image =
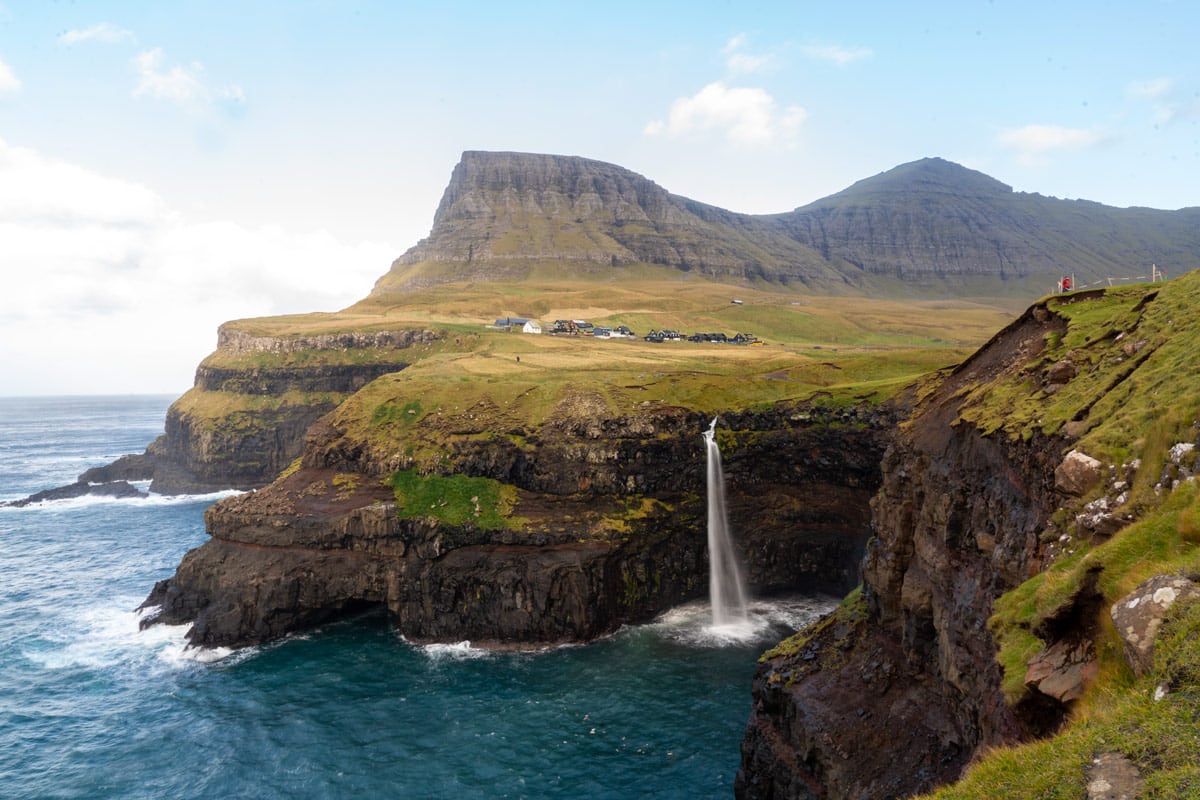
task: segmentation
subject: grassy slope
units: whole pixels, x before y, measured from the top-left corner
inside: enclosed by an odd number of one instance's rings
[[[556,413],[618,415],[634,413],[646,404],[663,404],[705,412],[761,406],[784,400],[813,400],[835,404],[888,398],[917,376],[957,362],[1007,319],[1011,310],[969,300],[910,302],[818,297],[730,286],[650,268],[626,271],[626,280],[583,278],[512,283],[444,284],[417,291],[372,297],[343,312],[242,320],[227,325],[257,336],[289,337],[360,330],[431,328],[446,333],[440,341],[385,353],[355,350],[288,353],[213,353],[205,365],[244,369],[341,364],[391,358],[412,366],[374,381],[342,403],[332,418],[350,439],[365,443],[382,462],[400,457],[413,473],[427,477],[444,471],[442,456],[451,440],[525,435]],[[626,324],[642,335],[653,329],[754,333],[768,342],[763,346],[669,343],[505,333],[486,327],[494,319],[510,315],[540,319],[583,318],[599,324]],[[216,426],[239,419],[241,407],[304,401],[302,397],[266,399],[193,390],[180,401],[196,417]],[[501,524],[474,512],[474,502],[426,503],[418,494],[478,496],[478,487],[424,486],[407,476],[396,487],[398,500],[415,514],[467,508],[478,523]]]
[[[461,407],[490,398],[503,406],[522,396],[519,413],[526,422],[537,424],[568,390],[590,388],[607,396],[615,412],[647,400],[706,410],[825,395],[837,401],[888,396],[917,375],[957,362],[1005,320],[1010,309],[969,301],[906,302],[825,297],[749,289],[690,279],[663,280],[653,269],[624,281],[582,280],[511,284],[450,284],[363,301],[345,312],[243,320],[228,324],[255,335],[286,336],[334,332],[429,327],[447,332],[444,341],[393,352],[396,361],[413,362],[412,367],[366,388],[356,402],[364,420],[373,418],[379,405],[419,396],[425,409]],[[652,328],[751,333],[767,341],[764,347],[560,337],[507,334],[485,328],[493,319],[507,315],[540,319],[581,318],[600,324],[626,324],[642,335]],[[351,350],[280,355],[214,353],[204,363],[213,366],[252,368],[350,362],[367,356]],[[214,399],[214,410],[226,406]]]
[[[380,446],[417,456],[409,429],[428,414],[491,414],[494,430],[529,429],[541,423],[565,400],[585,393],[601,399],[610,414],[630,413],[643,403],[662,403],[706,412],[797,399],[823,398],[835,403],[888,397],[919,375],[958,361],[1008,316],[1006,310],[967,301],[914,303],[783,294],[692,280],[658,280],[654,274],[644,280],[449,285],[361,302],[352,311],[358,315],[374,312],[402,327],[425,325],[447,330],[445,342],[427,349],[409,370],[379,379],[358,393],[338,412],[338,424]],[[763,347],[542,336],[486,330],[485,323],[507,315],[541,319],[582,318],[600,324],[627,324],[640,334],[660,328],[694,331],[750,332],[768,342]],[[388,409],[406,409],[399,417]]]
[[[1063,732],[1049,740],[994,752],[971,770],[962,782],[934,794],[939,798],[1079,798],[1085,793],[1086,769],[1095,755],[1114,750],[1130,756],[1142,771],[1151,797],[1200,797],[1200,767],[1194,757],[1200,750],[1200,609],[1185,610],[1169,625],[1156,653],[1156,673],[1136,681],[1126,665],[1107,608],[1144,580],[1155,575],[1200,571],[1200,489],[1191,481],[1173,492],[1154,492],[1171,443],[1196,440],[1200,406],[1200,373],[1196,343],[1200,330],[1200,272],[1163,285],[1122,288],[1088,300],[1051,299],[1050,308],[1069,319],[1069,328],[1026,367],[1020,379],[974,388],[963,416],[997,435],[1028,436],[1037,430],[1055,434],[1071,423],[1079,435],[1076,447],[1113,465],[1140,458],[1142,463],[1124,509],[1138,520],[1101,544],[1075,540],[1056,564],[998,600],[990,626],[1001,648],[997,658],[1005,666],[1007,696],[1015,703],[1022,694],[1025,662],[1044,645],[1032,632],[1075,600],[1089,572],[1098,571],[1103,603],[1095,621],[1101,676],[1075,710],[1073,720]],[[1047,396],[1038,378],[1048,366],[1067,358],[1078,367],[1079,374],[1059,392]],[[1159,702],[1152,699],[1155,688],[1164,682],[1176,688]],[[1068,533],[1070,514],[1062,514],[1057,522]]]

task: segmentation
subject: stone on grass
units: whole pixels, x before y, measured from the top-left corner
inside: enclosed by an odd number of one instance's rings
[[[1062,462],[1055,470],[1055,484],[1057,489],[1068,494],[1079,496],[1086,494],[1100,482],[1103,472],[1103,466],[1100,461],[1077,450],[1071,450],[1064,458]]]
[[[1200,587],[1187,577],[1180,575],[1158,575],[1144,582],[1128,595],[1113,605],[1110,612],[1118,633],[1123,641],[1125,658],[1137,676],[1146,675],[1152,667],[1154,643],[1159,629],[1167,613],[1175,603],[1200,598]]]

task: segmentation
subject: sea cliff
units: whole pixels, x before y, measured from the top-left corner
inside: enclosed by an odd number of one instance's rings
[[[194,387],[168,408],[164,433],[142,454],[127,456],[107,466],[89,470],[79,477],[83,483],[106,483],[122,480],[152,480],[151,491],[166,494],[185,494],[265,486],[301,454],[306,429],[351,394],[379,376],[407,368],[414,349],[436,344],[444,334],[425,329],[321,331],[325,321],[318,316],[295,324],[301,332],[267,335],[253,332],[254,323],[226,323],[219,328],[217,349],[197,367]]]
[[[764,654],[754,681],[754,705],[743,746],[737,793],[740,798],[903,797],[953,781],[991,749],[1069,731],[1068,718],[1102,674],[1119,687],[1131,668],[1110,644],[1119,639],[1108,614],[1141,581],[1154,574],[1187,575],[1196,569],[1197,552],[1175,523],[1161,534],[1166,540],[1143,551],[1144,530],[1170,511],[1200,436],[1190,376],[1195,374],[1195,303],[1200,277],[1194,273],[1163,287],[1083,293],[1039,302],[962,365],[923,386],[913,414],[899,429],[882,462],[882,486],[872,503],[875,536],[864,560],[863,585],[831,618]],[[1086,783],[1087,764],[1064,763],[1063,792]],[[1144,623],[1130,638],[1145,642],[1159,625]],[[1137,768],[1149,771],[1165,769],[1146,753]],[[1114,741],[1107,746],[1118,754],[1137,748]],[[1192,504],[1190,488],[1177,502]]]
[[[680,408],[658,407],[630,415],[597,415],[590,405],[586,414],[561,413],[531,429],[497,429],[477,411],[449,421],[436,409],[413,421],[412,443],[423,429],[440,440],[439,477],[419,474],[355,436],[351,408],[312,427],[299,468],[261,491],[219,502],[205,516],[211,540],[187,556],[174,576],[158,584],[145,603],[158,607],[154,621],[192,624],[188,639],[203,646],[242,645],[266,641],[364,608],[383,607],[403,635],[416,641],[460,641],[506,647],[588,640],[702,594],[706,587],[704,467],[700,433],[707,418]],[[866,503],[878,484],[878,463],[894,414],[878,407],[840,409],[787,405],[768,411],[721,415],[732,506],[751,583],[757,593],[804,590],[843,592],[853,585],[868,533]],[[502,435],[478,439],[479,427]]]

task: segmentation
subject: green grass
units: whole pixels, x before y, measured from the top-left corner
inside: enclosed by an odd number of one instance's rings
[[[394,492],[400,518],[430,517],[454,525],[472,524],[482,529],[493,530],[520,527],[520,520],[513,519],[510,515],[516,496],[514,488],[486,478],[475,478],[458,475],[450,476],[422,475],[413,470],[395,472],[387,481]]]
[[[1024,694],[1025,663],[1044,646],[1034,634],[1048,620],[1057,616],[1074,601],[1087,582],[1089,574],[1095,575],[1096,588],[1102,596],[1104,610],[1149,578],[1159,574],[1184,573],[1200,569],[1200,550],[1191,532],[1191,526],[1200,512],[1200,490],[1195,481],[1188,481],[1172,493],[1162,507],[1119,532],[1108,541],[1092,549],[1083,543],[1075,554],[1061,560],[998,599],[989,626],[999,645],[998,659],[1005,669],[1003,688],[1008,701],[1014,705]]]
[[[1035,432],[1058,434],[1073,420],[1082,430],[1077,446],[1095,457],[1119,464],[1138,456],[1158,463],[1169,444],[1195,438],[1187,433],[1200,415],[1200,371],[1195,369],[1195,339],[1185,331],[1200,329],[1200,272],[1192,272],[1167,283],[1116,288],[1089,299],[1075,299],[1070,295],[1048,299],[1047,308],[1067,320],[1066,334],[1051,338],[1044,350],[1025,365],[1023,381],[1003,380],[978,386],[969,393],[961,416],[987,433],[1002,429],[1011,437],[1027,437]],[[1038,377],[1051,365],[1068,358],[1076,367],[1078,375],[1053,394],[1046,393]]]
[[[963,779],[928,796],[934,800],[1079,800],[1086,795],[1087,769],[1095,756],[1110,752],[1120,752],[1133,761],[1144,779],[1144,797],[1170,799],[1200,797],[1200,724],[1200,602],[1173,608],[1156,641],[1153,672],[1135,681],[1126,672],[1113,676],[1102,671],[1102,684],[1093,689],[1088,706],[1057,736],[1031,744],[994,750],[968,770]],[[1166,685],[1174,689],[1156,701],[1156,688]]]
[[[1032,357],[1014,379],[1012,372],[965,391],[963,417],[992,435],[1027,438],[1034,433],[1060,434],[1070,422],[1078,439],[1070,445],[1114,465],[1141,459],[1125,509],[1137,520],[1098,545],[1077,537],[1054,564],[996,600],[989,626],[997,643],[1005,696],[1014,706],[1026,696],[1024,678],[1029,659],[1043,649],[1051,622],[1082,609],[1095,609],[1096,618],[1081,622],[1090,629],[1099,663],[1098,677],[1059,734],[1032,744],[998,749],[986,754],[960,782],[930,795],[936,798],[1081,798],[1085,795],[1086,771],[1095,755],[1116,750],[1132,759],[1144,776],[1147,798],[1200,797],[1200,646],[1200,603],[1178,610],[1157,640],[1155,674],[1136,680],[1124,660],[1122,646],[1108,614],[1110,606],[1150,577],[1161,574],[1194,574],[1200,570],[1200,486],[1189,480],[1173,491],[1155,490],[1171,444],[1196,440],[1200,408],[1200,372],[1195,369],[1196,332],[1200,327],[1200,273],[1191,273],[1165,284],[1123,287],[1095,296],[1050,297],[1046,307],[1066,321],[1066,329],[1049,336],[1042,352]],[[1076,366],[1076,376],[1055,393],[1046,393],[1039,378],[1046,368],[1066,358]],[[1153,700],[1154,689],[1165,682],[1176,688],[1160,701]],[[1070,525],[1071,510],[1055,518],[1056,532]],[[1084,592],[1095,590],[1100,598],[1080,604]]]
[[[817,622],[791,636],[763,654],[759,659],[760,663],[782,658],[793,659],[803,651],[808,644],[829,632],[833,632],[836,643],[840,644],[852,637],[867,617],[867,608],[861,584],[845,596],[835,610]],[[797,667],[789,680],[789,685],[804,675],[803,665],[794,665]],[[829,668],[830,664],[822,660],[821,669]],[[843,649],[835,646],[834,650]]]
[[[345,396],[337,393],[319,392],[315,393],[294,391],[273,395],[247,395],[221,391],[215,392],[193,388],[176,400],[172,407],[177,411],[190,417],[193,423],[207,429],[225,429],[233,425],[251,425],[257,427],[269,427],[274,421],[274,415],[296,406],[336,405]]]

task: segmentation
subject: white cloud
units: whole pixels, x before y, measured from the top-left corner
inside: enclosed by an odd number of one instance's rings
[[[744,52],[744,49],[748,42],[747,34],[741,33],[731,38],[721,52],[725,56],[727,67],[734,73],[746,74],[765,71],[773,67],[776,59],[771,55],[757,55]]]
[[[862,47],[853,47],[849,48],[838,45],[808,45],[800,48],[801,52],[811,59],[830,62],[839,66],[844,66],[855,61],[867,59],[873,56],[873,52],[870,48]]]
[[[0,142],[0,278],[7,290],[0,294],[0,341],[21,343],[20,347],[0,347],[1,393],[47,393],[181,391],[189,385],[197,362],[214,348],[217,325],[228,319],[341,308],[365,296],[399,251],[380,242],[342,243],[325,231],[292,232],[276,227],[251,229],[230,221],[198,222],[184,218],[147,186],[103,175]]]
[[[88,28],[69,30],[58,37],[60,44],[70,46],[78,43],[91,41],[108,44],[115,44],[136,41],[133,32],[107,22],[102,22]]]
[[[9,66],[0,60],[0,94],[13,93],[19,91],[21,87],[21,83]]]
[[[139,81],[133,93],[135,97],[145,96],[166,101],[193,112],[203,111],[218,101],[234,104],[242,104],[245,100],[244,92],[239,86],[233,85],[214,90],[210,89],[204,81],[204,66],[198,61],[186,66],[177,65],[166,68],[165,54],[161,47],[141,52],[133,61],[138,71]]]
[[[768,144],[793,138],[808,116],[804,109],[794,105],[781,109],[777,107],[773,97],[761,88],[728,87],[723,82],[714,82],[704,87],[693,96],[680,98],[673,103],[666,121],[654,120],[643,129],[646,135],[668,135],[674,137],[701,131],[719,131],[731,142],[742,145],[757,145]]]
[[[1050,155],[1057,152],[1081,150],[1090,148],[1104,142],[1106,137],[1096,130],[1072,128],[1050,125],[1031,124],[1020,128],[1002,130],[998,135],[997,140],[1000,145],[1015,152],[1018,161],[1028,166],[1034,166],[1046,163]]]

